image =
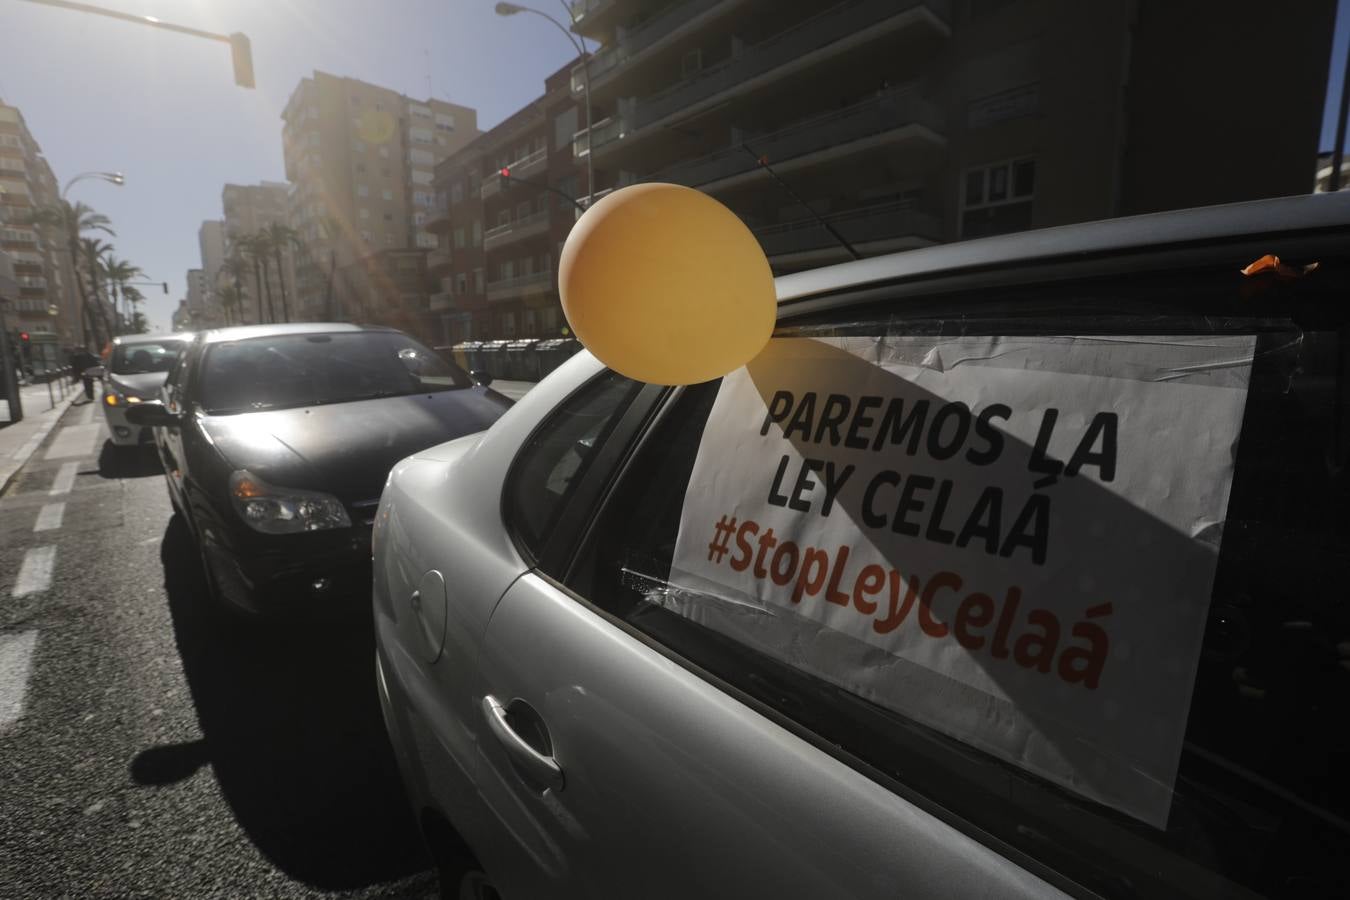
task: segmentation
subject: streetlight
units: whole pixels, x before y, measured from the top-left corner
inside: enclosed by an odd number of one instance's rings
[[[582,60],[583,68],[587,142],[587,178],[588,182],[587,209],[592,205],[594,193],[592,116],[589,69],[589,53],[584,45],[584,41],[579,42],[569,29],[552,16],[534,8],[508,2],[497,2],[494,8],[497,15],[505,17],[521,13],[530,13],[546,19],[561,31],[574,46]]]
[[[79,181],[94,178],[106,181],[117,186],[122,186],[125,182],[125,176],[119,172],[85,172],[76,175],[67,182],[61,193],[61,197],[64,199],[71,186]]]

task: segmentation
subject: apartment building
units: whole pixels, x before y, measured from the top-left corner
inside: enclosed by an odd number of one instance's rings
[[[556,261],[588,188],[584,163],[573,155],[573,137],[582,118],[578,100],[570,94],[570,64],[546,78],[543,95],[491,129],[436,168],[436,211],[427,226],[440,237],[440,246],[428,257],[429,272],[440,281],[429,305],[437,342],[452,343],[468,339],[558,336],[565,324],[557,294]]]
[[[304,245],[297,270],[299,309],[304,318],[352,317],[354,309],[367,309],[377,316],[385,298],[350,293],[371,287],[364,275],[385,269],[384,261],[360,262],[382,252],[415,249],[424,254],[438,243],[425,226],[435,207],[433,183],[435,166],[478,134],[476,110],[437,99],[418,100],[386,88],[317,71],[299,83],[282,113],[286,176],[293,186],[291,219]],[[419,306],[425,311],[427,291],[423,285]]]
[[[36,226],[32,218],[38,210],[56,205],[60,199],[59,184],[18,108],[0,102],[0,246],[12,263],[16,288],[6,305],[7,323],[13,330],[53,336],[63,347],[84,342],[84,329],[64,234],[57,228]]]
[[[194,313],[203,324],[198,327],[215,327],[224,324],[225,318],[218,294],[219,287],[227,283],[220,281],[221,271],[227,255],[226,224],[223,220],[206,220],[201,223],[198,233],[203,288],[200,304]]]
[[[573,29],[601,46],[587,64],[572,67],[571,92],[578,100],[589,75],[594,122],[574,135],[575,158],[591,156],[601,194],[633,181],[669,181],[700,188],[725,202],[751,226],[779,273],[844,260],[850,254],[822,220],[863,256],[1009,231],[1173,208],[1306,192],[1319,131],[1335,3],[1315,0],[1281,10],[1278,41],[1261,24],[1268,10],[1254,0],[1234,0],[1220,16],[1161,0],[845,0],[833,3],[784,3],[767,0],[578,0]],[[1279,109],[1277,128],[1259,111]]]
[[[259,233],[273,224],[289,225],[290,185],[280,182],[264,181],[255,185],[226,184],[222,191],[224,255],[232,255],[237,248],[234,243],[242,238]],[[256,272],[247,253],[243,255],[249,266],[236,285],[243,295],[238,309],[240,324],[255,324],[261,321],[281,320],[280,291],[274,268]],[[283,269],[287,290],[292,293],[295,281],[293,252],[287,248],[283,253]],[[234,284],[237,277],[218,266],[214,290],[227,283]],[[288,298],[291,313],[295,312],[293,298]],[[270,312],[266,309],[270,297],[273,307]]]

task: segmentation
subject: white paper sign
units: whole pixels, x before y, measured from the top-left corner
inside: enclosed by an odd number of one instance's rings
[[[705,429],[684,506],[670,582],[675,589],[656,602],[872,701],[1158,827],[1166,824],[1216,565],[1255,343],[1253,336],[779,339],[751,365],[724,379]]]

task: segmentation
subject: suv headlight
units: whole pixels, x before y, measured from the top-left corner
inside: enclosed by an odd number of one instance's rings
[[[103,399],[105,405],[111,407],[125,406],[133,404],[138,404],[142,402],[142,398],[138,396],[114,390],[110,390],[105,392]]]
[[[231,499],[235,509],[244,522],[257,531],[269,534],[285,534],[348,527],[352,524],[341,502],[334,496],[324,493],[270,485],[246,470],[238,470],[232,473],[229,484]]]

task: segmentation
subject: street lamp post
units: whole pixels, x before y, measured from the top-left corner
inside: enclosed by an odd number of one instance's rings
[[[118,186],[122,186],[125,182],[125,176],[119,172],[99,172],[95,171],[81,173],[71,178],[62,189],[61,196],[64,199],[71,186],[80,181],[92,178],[103,180]]]
[[[587,149],[586,157],[588,189],[586,205],[587,210],[593,203],[594,191],[592,113],[590,88],[589,59],[590,55],[583,41],[579,41],[569,29],[551,15],[531,7],[508,2],[497,2],[494,9],[497,15],[505,17],[524,12],[539,16],[549,21],[565,35],[577,51],[582,60],[583,74],[583,85],[586,119]]]

